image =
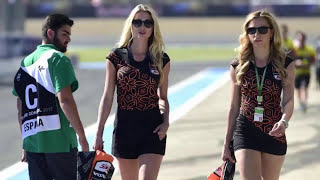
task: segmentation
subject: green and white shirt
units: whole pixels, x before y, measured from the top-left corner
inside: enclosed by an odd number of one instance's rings
[[[77,147],[77,136],[66,117],[61,108],[57,97],[57,93],[64,88],[70,86],[73,92],[78,88],[78,84],[70,59],[58,50],[54,45],[48,44],[38,46],[37,49],[23,60],[14,80],[14,86],[12,93],[20,98],[22,102],[22,127],[23,149],[29,152],[44,153],[70,152],[70,148]]]

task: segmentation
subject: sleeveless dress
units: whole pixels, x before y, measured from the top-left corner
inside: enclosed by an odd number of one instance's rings
[[[141,154],[151,153],[164,155],[166,146],[166,137],[160,141],[157,133],[153,133],[154,129],[163,122],[163,118],[160,112],[159,105],[159,98],[157,94],[157,91],[160,78],[157,67],[153,64],[149,54],[147,54],[144,60],[140,62],[135,61],[130,51],[126,48],[117,48],[112,50],[110,54],[106,58],[113,63],[117,73],[116,83],[117,91],[117,100],[118,106],[114,126],[112,149],[112,154],[117,157],[128,159],[137,159]],[[166,53],[163,53],[163,67],[171,60]]]
[[[240,112],[236,122],[236,128],[234,134],[234,150],[245,149],[251,149],[275,155],[285,155],[287,148],[286,136],[276,137],[271,136],[268,134],[272,129],[275,123],[276,123],[280,120],[282,116],[281,99],[282,87],[280,74],[276,70],[271,63],[267,64],[267,69],[262,92],[263,100],[261,105],[264,109],[263,116],[263,121],[261,122],[254,121],[254,110],[258,103],[256,98],[258,93],[254,62],[251,62],[248,71],[243,76],[241,82],[241,99]],[[261,68],[257,67],[260,80],[261,80],[263,73],[265,67]],[[285,60],[285,69],[287,66],[294,61],[288,57]],[[236,68],[239,63],[235,60],[231,65]]]

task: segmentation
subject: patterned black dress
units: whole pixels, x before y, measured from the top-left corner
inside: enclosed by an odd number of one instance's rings
[[[251,149],[275,155],[282,155],[286,154],[287,147],[286,136],[276,137],[271,136],[268,134],[272,129],[275,123],[276,123],[280,120],[282,116],[281,99],[282,87],[280,74],[276,70],[271,63],[268,64],[264,83],[262,91],[263,100],[261,105],[264,109],[263,118],[263,122],[254,121],[254,114],[255,108],[258,105],[257,98],[258,93],[256,76],[255,71],[255,66],[251,61],[248,71],[243,75],[241,83],[241,98],[240,113],[236,121],[236,127],[234,135],[234,150],[243,149]],[[287,57],[285,61],[285,68],[287,68],[289,64],[293,62],[292,58]],[[258,72],[260,81],[265,67],[259,68],[258,66]],[[239,63],[236,59],[232,64],[235,69]]]
[[[135,159],[142,154],[151,153],[164,155],[166,146],[166,137],[160,141],[157,133],[153,133],[153,130],[164,121],[159,109],[159,98],[157,94],[157,91],[160,78],[157,68],[153,63],[150,56],[146,55],[144,60],[140,62],[134,60],[133,56],[127,48],[117,48],[112,50],[110,54],[106,58],[113,63],[117,73],[116,83],[117,91],[117,100],[118,106],[117,110],[113,135],[112,154],[117,157],[128,159]],[[171,60],[165,52],[163,55],[163,67]]]

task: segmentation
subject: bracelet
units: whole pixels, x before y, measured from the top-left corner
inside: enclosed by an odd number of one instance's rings
[[[288,128],[289,126],[289,124],[287,120],[283,119],[281,119],[280,122],[282,122],[285,126],[285,128]]]

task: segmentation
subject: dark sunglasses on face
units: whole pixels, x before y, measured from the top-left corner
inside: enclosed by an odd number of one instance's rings
[[[267,30],[271,27],[262,26],[260,27],[251,27],[247,28],[247,34],[248,34],[252,35],[256,33],[257,29],[259,33],[260,34],[265,34],[269,31]]]
[[[136,19],[132,21],[132,24],[137,28],[141,27],[143,23],[146,28],[150,28],[154,25],[154,21],[149,19],[148,19],[144,21],[143,21],[140,19]]]

